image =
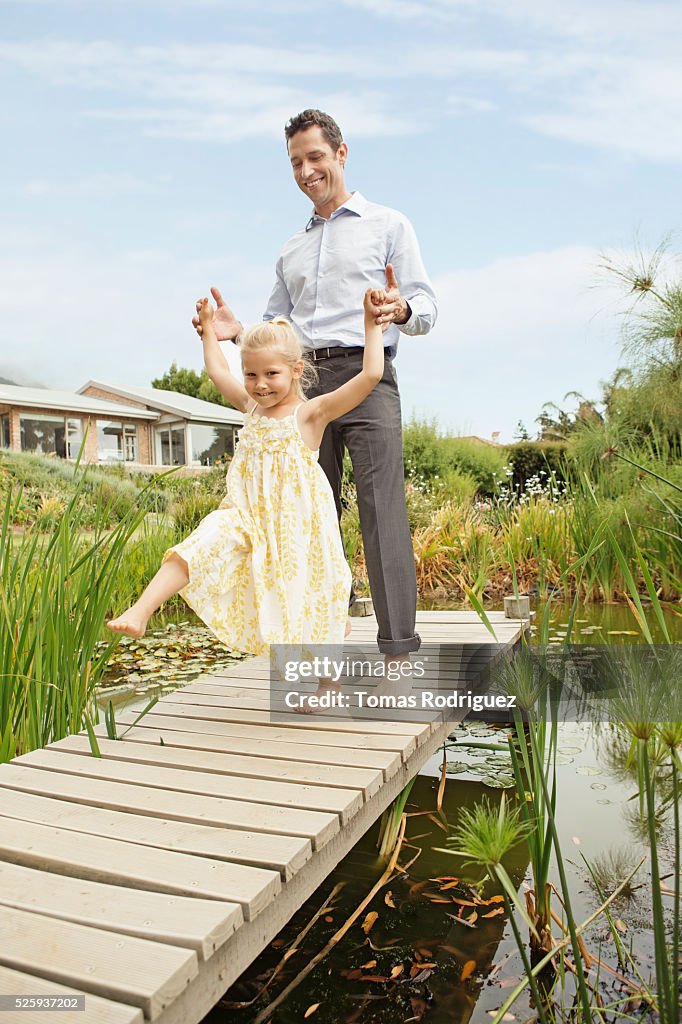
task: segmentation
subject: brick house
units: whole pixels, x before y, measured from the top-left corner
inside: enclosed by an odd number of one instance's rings
[[[83,458],[86,462],[125,463],[132,468],[182,466],[193,468],[213,465],[217,460],[233,454],[236,434],[243,422],[243,415],[235,410],[177,393],[150,388],[121,386],[90,380],[76,392],[0,384],[0,447],[55,454],[66,459],[75,459],[85,437]]]

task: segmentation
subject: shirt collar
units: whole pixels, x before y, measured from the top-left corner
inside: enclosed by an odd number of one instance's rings
[[[367,207],[367,199],[358,191],[354,191],[351,195],[343,204],[334,211],[330,219],[334,219],[342,211],[346,211],[362,217]],[[312,215],[306,225],[306,231],[310,230],[314,223],[324,220],[313,211]]]

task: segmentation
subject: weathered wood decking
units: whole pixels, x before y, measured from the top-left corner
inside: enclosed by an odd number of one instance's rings
[[[73,736],[0,766],[0,995],[86,993],[86,1011],[58,1011],[58,1024],[141,1024],[145,1019],[167,1024],[196,1024],[271,940],[443,742],[452,726],[441,722],[332,721],[291,713],[290,720],[270,722],[268,711],[269,666],[266,659],[253,659],[217,675],[206,675],[166,697],[120,741],[108,741],[103,727],[98,728],[102,759],[92,757],[86,735]],[[492,639],[473,612],[423,612],[417,618],[424,643],[482,645]],[[507,647],[517,640],[525,624],[492,613],[498,643]],[[355,618],[351,645],[374,643],[376,622]],[[25,1024],[46,1024],[51,1012],[22,1010],[15,1018]],[[127,711],[116,716],[119,726],[129,726],[136,715]]]

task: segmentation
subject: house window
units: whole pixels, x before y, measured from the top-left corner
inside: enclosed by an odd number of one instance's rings
[[[235,428],[229,426],[192,423],[190,428],[191,440],[192,465],[203,465],[210,466],[223,459],[234,454],[234,440]]]
[[[156,428],[157,463],[166,466],[186,465],[185,434],[184,425],[170,425],[163,427]]]
[[[97,420],[98,458],[100,462],[136,462],[138,458],[137,427],[135,424],[104,420]]]
[[[73,460],[77,459],[80,451],[83,440],[83,436],[82,421],[77,418],[68,418],[66,422],[67,426],[67,458]]]
[[[2,414],[0,417],[0,447],[9,448],[10,446],[10,419],[9,414]]]
[[[67,458],[67,423],[81,422],[68,419],[63,416],[54,416],[37,414],[32,416],[20,415],[20,440],[21,450],[47,454],[55,454],[63,458]]]

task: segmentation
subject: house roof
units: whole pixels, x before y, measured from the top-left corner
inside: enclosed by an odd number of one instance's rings
[[[146,387],[114,385],[98,381],[90,380],[79,389],[79,394],[91,386],[106,390],[120,397],[143,402],[152,408],[163,412],[177,415],[192,422],[206,422],[242,425],[244,420],[243,414],[237,410],[214,403],[194,398],[178,392]]]
[[[2,384],[0,388],[0,403],[28,408],[49,409],[65,413],[73,412],[115,417],[136,418],[146,420],[157,420],[159,415],[157,411],[141,409],[122,403],[102,399],[67,391]]]

